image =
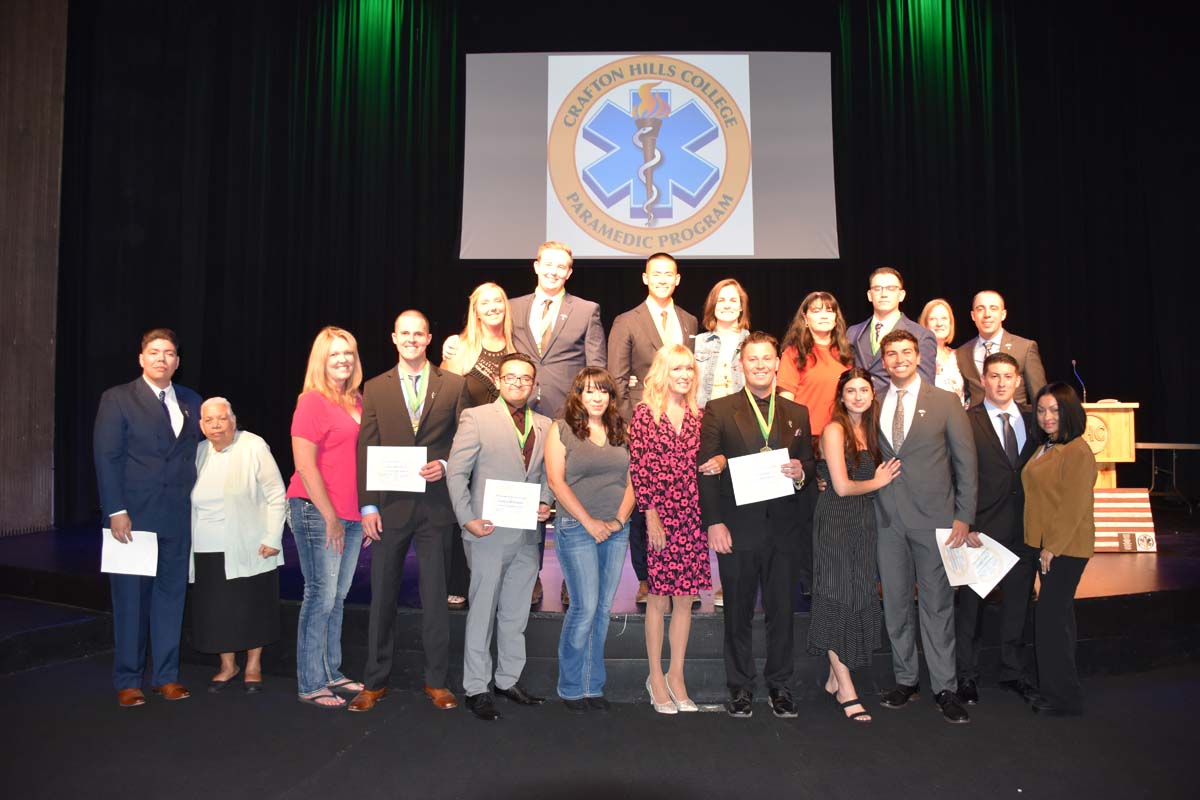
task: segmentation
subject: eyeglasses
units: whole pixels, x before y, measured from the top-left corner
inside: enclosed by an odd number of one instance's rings
[[[894,285],[892,286],[874,286],[870,287],[870,291],[875,294],[891,294],[901,292],[902,287],[898,285]]]
[[[525,386],[532,386],[535,379],[531,376],[523,376],[508,374],[500,377],[501,381],[508,386],[512,387]]]

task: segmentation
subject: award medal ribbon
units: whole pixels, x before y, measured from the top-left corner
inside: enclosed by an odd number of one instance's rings
[[[419,388],[414,391],[411,380],[407,379],[413,376],[402,376],[401,381],[409,411],[414,434],[417,430],[422,408],[425,401],[430,369],[430,363],[426,361],[420,374]]]
[[[769,445],[769,437],[773,424],[775,413],[775,394],[772,390],[770,397],[768,415],[765,421],[754,397],[747,386],[744,390],[756,417],[757,423],[764,440],[764,445],[760,450],[761,453],[771,452],[772,448]]]
[[[520,448],[523,452],[525,445],[532,430],[532,415],[530,409],[526,405],[525,412],[525,427],[523,432],[519,429],[514,420],[513,425],[517,433],[517,437]]]

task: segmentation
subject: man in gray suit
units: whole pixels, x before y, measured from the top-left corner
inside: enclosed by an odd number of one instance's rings
[[[874,310],[871,317],[847,329],[847,339],[851,347],[855,364],[871,373],[877,395],[886,390],[889,380],[883,361],[881,344],[883,337],[894,330],[908,331],[919,344],[920,352],[919,372],[923,380],[931,385],[935,383],[937,343],[933,333],[901,313],[900,306],[906,295],[901,274],[896,268],[883,266],[875,269],[869,276],[867,298]]]
[[[981,378],[983,361],[992,353],[1005,353],[1017,360],[1020,382],[1014,400],[1020,406],[1027,407],[1047,381],[1036,341],[1011,334],[1002,327],[1007,315],[1004,298],[997,291],[985,290],[977,293],[973,299],[971,315],[979,334],[956,349],[955,356],[963,379],[971,408],[984,403],[985,393]]]
[[[598,304],[575,297],[565,292],[565,285],[572,273],[573,260],[570,247],[564,243],[551,241],[541,244],[533,267],[539,281],[534,293],[515,298],[511,302],[513,341],[517,350],[534,357],[538,372],[537,382],[529,402],[534,411],[554,419],[560,417],[575,374],[584,366],[607,367],[605,339]]]
[[[890,382],[882,399],[879,421],[882,459],[898,458],[902,464],[900,476],[879,491],[876,508],[879,521],[878,566],[883,589],[885,619],[893,653],[893,663],[897,686],[881,698],[885,708],[900,708],[919,696],[919,663],[916,640],[917,612],[913,606],[913,584],[917,583],[921,638],[936,702],[948,722],[964,723],[970,720],[957,695],[953,588],[948,583],[936,539],[936,529],[950,528],[949,547],[980,546],[977,534],[971,533],[977,498],[977,464],[974,440],[965,411],[954,395],[917,376],[919,354],[917,338],[907,330],[892,330],[879,344]]]
[[[667,343],[689,346],[698,329],[697,318],[673,304],[673,294],[680,281],[677,263],[668,253],[652,254],[647,260],[642,278],[649,292],[645,301],[615,318],[608,340],[608,366],[618,385],[618,410],[628,423],[645,390],[642,383],[658,350]],[[647,544],[645,514],[635,511],[630,520],[630,559],[639,583],[635,600],[638,604],[645,603],[648,595],[646,551]]]
[[[491,634],[494,626],[498,656],[495,674],[496,692],[521,705],[539,705],[545,701],[528,693],[518,681],[525,663],[524,633],[530,609],[528,601],[538,570],[538,530],[497,527],[481,513],[488,479],[540,484],[542,501],[537,518],[543,523],[548,516],[551,496],[544,475],[543,454],[551,420],[529,409],[537,369],[533,358],[520,352],[506,356],[499,368],[498,386],[501,396],[492,404],[466,409],[460,418],[445,473],[453,509],[460,525],[471,575],[464,647],[464,687],[467,707],[480,719],[493,720],[500,717],[488,690],[492,679]]]

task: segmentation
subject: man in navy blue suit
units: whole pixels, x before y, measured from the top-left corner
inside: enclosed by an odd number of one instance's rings
[[[94,427],[94,454],[103,523],[117,542],[130,543],[133,530],[155,532],[159,544],[156,576],[110,575],[115,645],[113,677],[120,707],[131,707],[145,704],[142,686],[148,635],[153,657],[152,691],[168,700],[181,700],[191,695],[178,681],[180,635],[188,577],[191,530],[190,494],[196,479],[195,456],[199,439],[200,395],[171,381],[180,363],[175,333],[162,327],[143,335],[139,361],[144,373],[130,383],[111,388],[102,395]]]
[[[935,384],[937,341],[932,332],[910,319],[900,311],[900,305],[906,297],[901,273],[893,267],[883,266],[875,269],[870,275],[867,297],[873,308],[873,316],[848,328],[847,338],[851,346],[855,363],[871,373],[877,396],[886,391],[892,382],[884,366],[880,341],[893,330],[905,330],[912,334],[918,342],[919,360],[918,371],[922,380],[931,386]]]

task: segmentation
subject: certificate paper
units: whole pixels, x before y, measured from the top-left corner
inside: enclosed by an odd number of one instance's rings
[[[425,492],[427,483],[419,474],[420,469],[427,463],[427,447],[367,446],[367,477],[366,482],[368,491],[392,491]]]
[[[970,548],[970,555],[978,580],[968,585],[981,597],[986,597],[1017,562],[1017,556],[1008,549],[985,534],[979,533],[983,545],[979,548]]]
[[[158,548],[156,532],[132,531],[132,542],[122,543],[113,538],[111,529],[105,528],[102,532],[101,572],[155,577],[157,568]]]
[[[529,530],[536,530],[538,525],[537,517],[541,494],[541,484],[487,479],[485,485],[482,512],[482,519],[490,521],[495,527]]]
[[[740,506],[795,494],[795,485],[792,479],[784,475],[780,468],[790,460],[789,450],[782,448],[763,453],[759,453],[727,459],[734,491],[736,504]]]
[[[935,530],[935,535],[949,584],[955,586],[971,584],[978,580],[969,551],[976,549],[964,545],[954,549],[949,548],[946,543],[952,532],[952,528],[939,528]]]

